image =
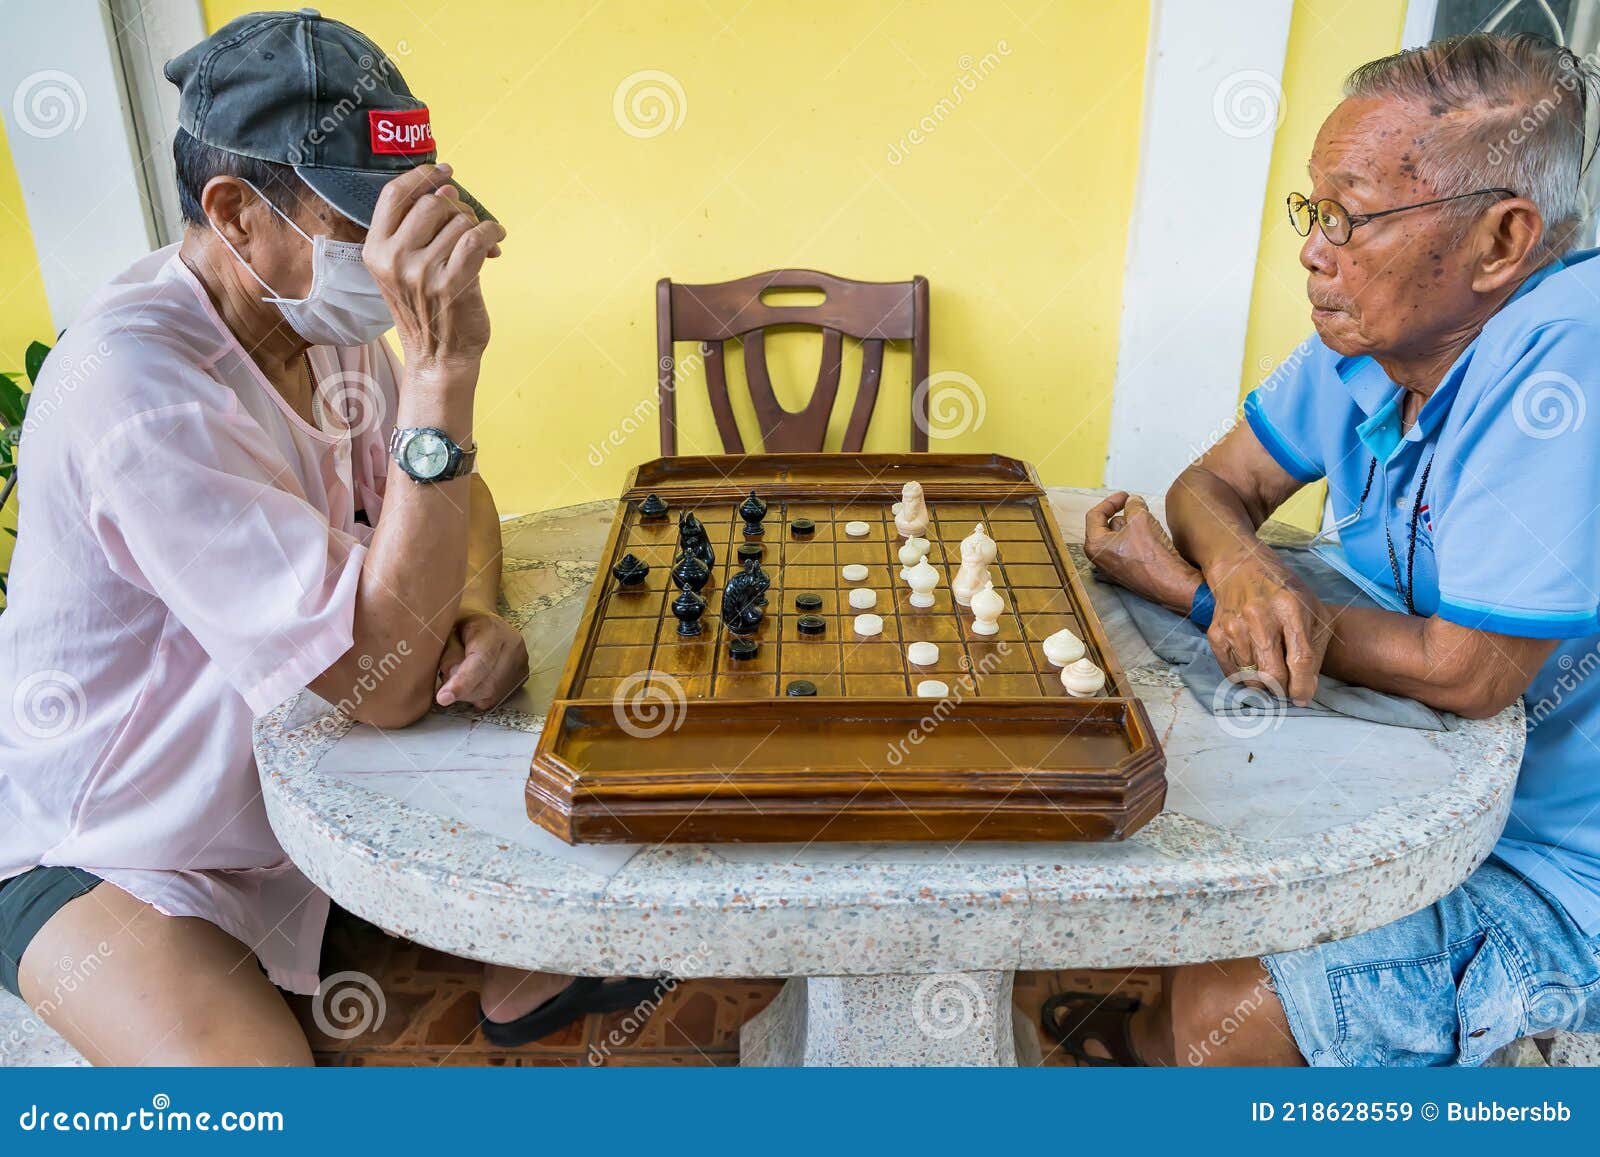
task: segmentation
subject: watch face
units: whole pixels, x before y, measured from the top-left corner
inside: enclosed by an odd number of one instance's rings
[[[420,431],[408,441],[403,453],[406,464],[415,475],[425,478],[433,478],[442,474],[448,466],[450,457],[449,446],[438,434],[428,431]]]

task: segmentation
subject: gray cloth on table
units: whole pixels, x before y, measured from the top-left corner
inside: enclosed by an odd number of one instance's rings
[[[1252,716],[1270,713],[1286,716],[1346,716],[1383,724],[1438,731],[1455,730],[1460,718],[1410,699],[1349,684],[1322,673],[1311,706],[1275,701],[1265,692],[1227,681],[1201,628],[1186,618],[1120,588],[1118,596],[1153,653],[1176,668],[1183,682],[1215,716]],[[1379,604],[1334,568],[1304,548],[1278,546],[1279,556],[1324,603],[1379,608]]]

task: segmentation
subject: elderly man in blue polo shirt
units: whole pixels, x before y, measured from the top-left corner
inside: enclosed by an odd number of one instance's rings
[[[1167,495],[1170,541],[1140,500],[1114,495],[1089,515],[1088,553],[1110,578],[1209,624],[1208,637],[1225,671],[1305,703],[1322,672],[1473,718],[1489,717],[1524,697],[1531,725],[1508,824],[1490,859],[1440,902],[1384,928],[1298,952],[1173,970],[1161,1003],[1139,1008],[1069,998],[1055,1002],[1053,1026],[1071,1051],[1127,1064],[1475,1065],[1512,1040],[1553,1027],[1600,1033],[1600,678],[1585,678],[1600,662],[1600,411],[1600,338],[1600,259],[1571,249],[1582,221],[1581,174],[1593,150],[1594,73],[1570,52],[1540,38],[1469,35],[1372,62],[1357,70],[1314,144],[1307,194],[1289,197],[1316,331],[1288,370],[1247,397],[1243,422],[1181,475]],[[1325,478],[1347,566],[1395,610],[1326,607],[1255,537],[1258,526],[1293,492]],[[1216,1044],[1224,1019],[1240,1027]]]

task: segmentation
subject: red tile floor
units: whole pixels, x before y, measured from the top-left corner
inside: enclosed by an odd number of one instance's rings
[[[324,976],[355,970],[373,978],[382,994],[383,1019],[352,1035],[347,1033],[364,1022],[354,987],[343,1000],[338,986],[330,987],[318,1011],[310,998],[296,998],[295,1006],[321,1065],[575,1066],[593,1064],[617,1065],[736,1066],[740,1025],[767,1005],[782,985],[773,979],[681,981],[642,1025],[632,1010],[591,1017],[546,1040],[516,1049],[499,1049],[485,1041],[476,1029],[479,969],[476,965],[388,935],[342,913],[330,925],[323,965]],[[1156,973],[1137,972],[1118,977],[1103,973],[1023,972],[1016,977],[1015,1014],[1037,1024],[1042,1001],[1063,988],[1149,995],[1160,985]],[[1046,1039],[1046,1065],[1072,1064]]]

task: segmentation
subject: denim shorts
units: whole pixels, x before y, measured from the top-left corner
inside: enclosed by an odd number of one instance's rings
[[[1299,1049],[1309,1064],[1324,1066],[1408,1066],[1477,1065],[1514,1040],[1550,1029],[1600,1033],[1600,937],[1587,937],[1555,899],[1493,857],[1456,889],[1433,905],[1390,924],[1350,938],[1263,958]]]

